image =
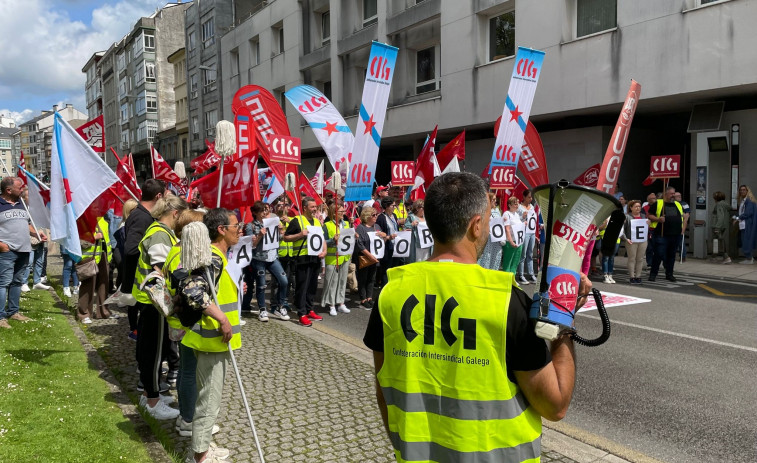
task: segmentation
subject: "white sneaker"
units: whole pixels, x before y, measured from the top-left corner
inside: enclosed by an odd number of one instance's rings
[[[174,403],[176,401],[172,395],[168,395],[160,394],[159,397],[159,401],[165,403],[166,405],[170,405]],[[144,395],[140,395],[139,404],[143,407],[147,407],[147,402],[148,398]]]
[[[66,297],[71,298],[72,296],[71,289],[68,287],[64,287],[63,290],[63,295]]]
[[[42,276],[40,281],[42,282],[40,283],[44,283],[47,284],[48,282],[47,278],[46,276]]]
[[[607,284],[611,284],[613,282],[608,274],[604,274],[603,283]]]
[[[268,314],[267,310],[263,309],[261,309],[258,316],[259,321],[264,322],[268,322],[269,320]]]
[[[89,317],[87,317],[81,321],[83,322],[81,323],[86,324],[90,324],[94,323],[92,321]]]
[[[192,434],[192,422],[188,422],[184,421],[182,417],[178,416],[176,421],[175,428],[179,435],[185,437],[190,437]],[[217,425],[213,425],[211,433],[214,434],[218,433],[220,431],[220,427]]]
[[[239,326],[245,326],[247,322],[246,320],[239,320]]]
[[[209,446],[209,453],[212,454],[212,457],[222,460],[226,460],[229,457],[230,453],[229,449],[218,447],[215,442],[211,442]]]
[[[164,403],[162,400],[159,400],[157,404],[153,407],[148,406],[150,405],[145,405],[144,408],[151,416],[158,420],[172,420],[179,416],[179,410],[172,408]]]
[[[52,287],[45,284],[40,281],[39,283],[34,284],[33,289],[36,289],[47,290],[51,288]]]
[[[610,284],[615,284],[616,282],[613,277],[612,275],[608,274],[608,276]]]
[[[74,295],[78,295],[79,293],[80,284],[74,287],[72,292]]]
[[[29,292],[31,290],[28,285],[29,284],[23,284],[21,287],[21,291],[24,293]]]
[[[754,258],[750,258],[752,259],[745,259],[739,262],[739,264],[744,264],[749,265],[754,264]]]
[[[516,278],[517,282],[521,285],[530,285],[528,284],[532,283],[523,276],[520,276]]]
[[[335,306],[329,306],[329,315],[332,316],[337,316],[337,311]]]
[[[539,283],[538,282],[537,276],[535,275],[531,275],[531,282],[535,284]]]
[[[350,313],[350,309],[347,308],[346,305],[342,303],[337,308],[339,312],[347,314],[348,313]]]
[[[290,320],[290,316],[288,314],[287,309],[283,307],[278,307],[280,308],[273,309],[272,314],[277,318],[285,321]]]

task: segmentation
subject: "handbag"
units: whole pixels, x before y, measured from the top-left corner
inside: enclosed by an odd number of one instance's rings
[[[379,261],[372,255],[369,257],[363,254],[360,254],[358,258],[358,265],[359,269],[362,269],[369,266],[374,265]]]
[[[98,272],[98,266],[96,261],[94,257],[84,259],[76,264],[76,269],[79,280],[84,280],[95,276]]]

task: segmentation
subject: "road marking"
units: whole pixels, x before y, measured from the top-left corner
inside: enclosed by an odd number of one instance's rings
[[[717,296],[726,297],[748,298],[752,298],[757,297],[757,295],[746,295],[730,294],[724,293],[718,290],[704,284],[699,284],[698,286],[703,289]]]
[[[757,348],[739,345],[696,336],[689,335],[651,327],[621,321],[613,320],[611,323],[640,329],[674,336],[708,343],[726,347],[729,347],[750,352],[754,352],[757,353]],[[581,314],[576,315],[596,320],[601,320],[600,317],[591,315]]]

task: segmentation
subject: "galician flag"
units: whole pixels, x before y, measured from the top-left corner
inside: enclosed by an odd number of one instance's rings
[[[493,166],[506,166],[506,172],[503,183],[504,188],[514,188],[515,171],[518,164],[533,100],[541,70],[545,53],[542,51],[519,47],[514,62],[512,75],[498,131],[489,169],[489,175]]]
[[[270,204],[278,198],[278,197],[284,193],[284,189],[280,182],[277,179],[275,175],[273,175],[266,191],[262,199],[262,202]]]
[[[356,129],[355,139],[345,193],[345,201],[363,201],[371,198],[375,176],[375,172],[390,90],[398,52],[398,48],[374,41],[371,48]]]
[[[51,239],[62,245],[76,261],[80,260],[82,254],[76,221],[94,200],[118,180],[115,174],[100,157],[59,114],[55,112],[52,145],[51,165],[50,210],[51,218],[50,223]]]

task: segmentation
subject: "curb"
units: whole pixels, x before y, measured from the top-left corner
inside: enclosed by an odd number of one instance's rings
[[[106,382],[115,401],[125,417],[131,422],[152,460],[158,463],[174,463],[174,461],[156,438],[148,424],[142,418],[136,407],[122,389],[120,384],[97,351],[72,315],[67,303],[60,298],[55,290],[51,291],[56,305],[67,319],[68,323],[84,350],[90,364],[99,374],[100,378]]]

